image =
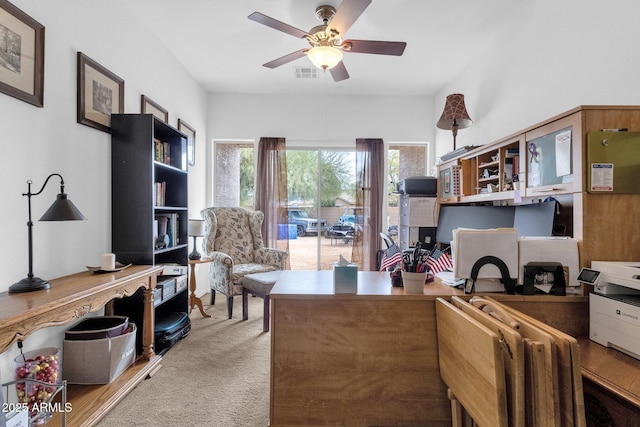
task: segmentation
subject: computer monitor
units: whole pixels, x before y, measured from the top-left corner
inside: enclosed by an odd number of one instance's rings
[[[519,237],[529,236],[538,237],[549,237],[553,235],[556,206],[555,200],[547,202],[523,205],[518,205],[515,210],[514,222],[513,227],[517,229]]]
[[[512,206],[503,207],[487,206],[471,206],[445,205],[440,207],[436,237],[438,243],[449,245],[453,238],[453,230],[457,228],[487,229],[496,228],[513,227],[515,210]]]
[[[553,235],[556,201],[514,206],[474,206],[444,205],[440,207],[436,237],[438,243],[449,245],[452,240],[454,229],[459,228],[485,229],[498,228],[517,228],[519,237],[527,236],[548,237]]]

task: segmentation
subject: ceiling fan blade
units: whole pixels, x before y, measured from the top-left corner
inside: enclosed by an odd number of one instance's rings
[[[373,0],[343,0],[342,4],[338,8],[334,16],[329,23],[329,27],[337,30],[342,37],[346,32],[370,4]]]
[[[350,77],[343,62],[341,60],[336,66],[330,69],[330,72],[335,82],[337,82],[348,79]]]
[[[406,42],[377,41],[363,40],[345,40],[342,45],[351,45],[350,49],[345,49],[346,52],[389,55],[400,56],[403,54],[406,46]]]
[[[305,48],[291,53],[283,56],[277,59],[271,61],[262,65],[265,67],[270,68],[275,68],[305,56],[305,55],[308,50],[309,49]]]
[[[254,12],[248,16],[249,19],[272,28],[283,32],[299,38],[304,38],[309,35],[307,32],[287,24],[265,15],[259,12]]]

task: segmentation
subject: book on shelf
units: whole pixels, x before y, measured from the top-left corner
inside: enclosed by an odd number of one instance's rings
[[[173,247],[180,244],[180,231],[179,214],[175,213],[170,213],[166,214],[157,214],[155,218],[158,223],[158,228],[157,232],[159,240],[165,243],[165,247]]]
[[[157,138],[154,138],[154,160],[171,166],[171,147],[170,143],[161,141]]]
[[[164,151],[163,149],[164,156],[162,162],[168,165],[172,164],[171,163],[171,152],[170,148],[171,148],[170,144],[166,142],[163,143],[164,147]]]
[[[166,184],[167,183],[163,181],[161,182],[156,182],[155,185],[155,205],[158,206],[164,206],[165,204]]]
[[[163,142],[156,138],[154,138],[154,160],[161,162],[164,158],[164,147]]]

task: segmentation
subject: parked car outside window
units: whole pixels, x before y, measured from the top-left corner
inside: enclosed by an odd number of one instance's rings
[[[319,220],[314,218],[310,218],[305,210],[297,208],[288,208],[288,223],[296,225],[297,236],[301,237],[306,235],[322,233],[327,228],[325,220]],[[318,228],[318,224],[320,221],[320,231]]]

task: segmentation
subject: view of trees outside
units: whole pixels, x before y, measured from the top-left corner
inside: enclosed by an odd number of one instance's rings
[[[339,199],[344,199],[348,202],[355,202],[355,170],[355,151],[335,151],[319,149],[288,149],[286,155],[289,205],[301,207],[312,217],[324,220],[330,226],[336,224],[340,215],[354,208],[348,204],[336,203]],[[253,209],[256,185],[255,174],[256,149],[253,143],[221,142],[215,144],[215,161],[214,170],[215,184],[214,193],[216,206],[240,206]],[[391,144],[387,151],[388,178],[387,191],[388,197],[387,216],[390,234],[395,236],[398,229],[398,197],[394,194],[398,181],[411,176],[425,175],[426,166],[426,145],[409,145]],[[322,234],[318,236],[312,235],[290,239],[290,257],[292,269],[330,269],[333,263],[341,255],[350,260],[352,248],[349,240],[331,239]]]
[[[320,189],[320,205],[324,207],[334,206],[337,198],[342,196],[355,201],[355,166],[353,153],[346,152],[312,151],[288,150],[286,159],[287,165],[287,179],[289,204],[308,204],[317,205],[318,193]],[[321,187],[317,187],[319,166],[321,171]],[[320,164],[317,160],[320,155]]]
[[[322,207],[334,206],[337,197],[343,197],[351,201],[355,201],[355,175],[354,152],[344,151],[287,150],[287,169],[289,193],[289,203],[317,205],[318,179],[318,156],[321,155],[320,162],[322,180],[320,203]],[[217,144],[215,173],[216,177],[216,204],[231,206],[253,207],[255,187],[255,156],[253,144]],[[426,154],[425,145],[391,145],[388,151],[388,207],[398,207],[398,198],[394,193],[399,180],[412,176],[425,175]]]
[[[255,189],[253,155],[254,157],[254,144],[220,143],[215,144],[215,164],[214,168],[215,178],[215,200],[214,204],[217,206],[239,206],[251,208],[254,206],[254,193]]]
[[[254,152],[253,146],[247,147],[239,147],[240,153],[240,206],[249,208],[253,208],[254,204],[255,183]]]

